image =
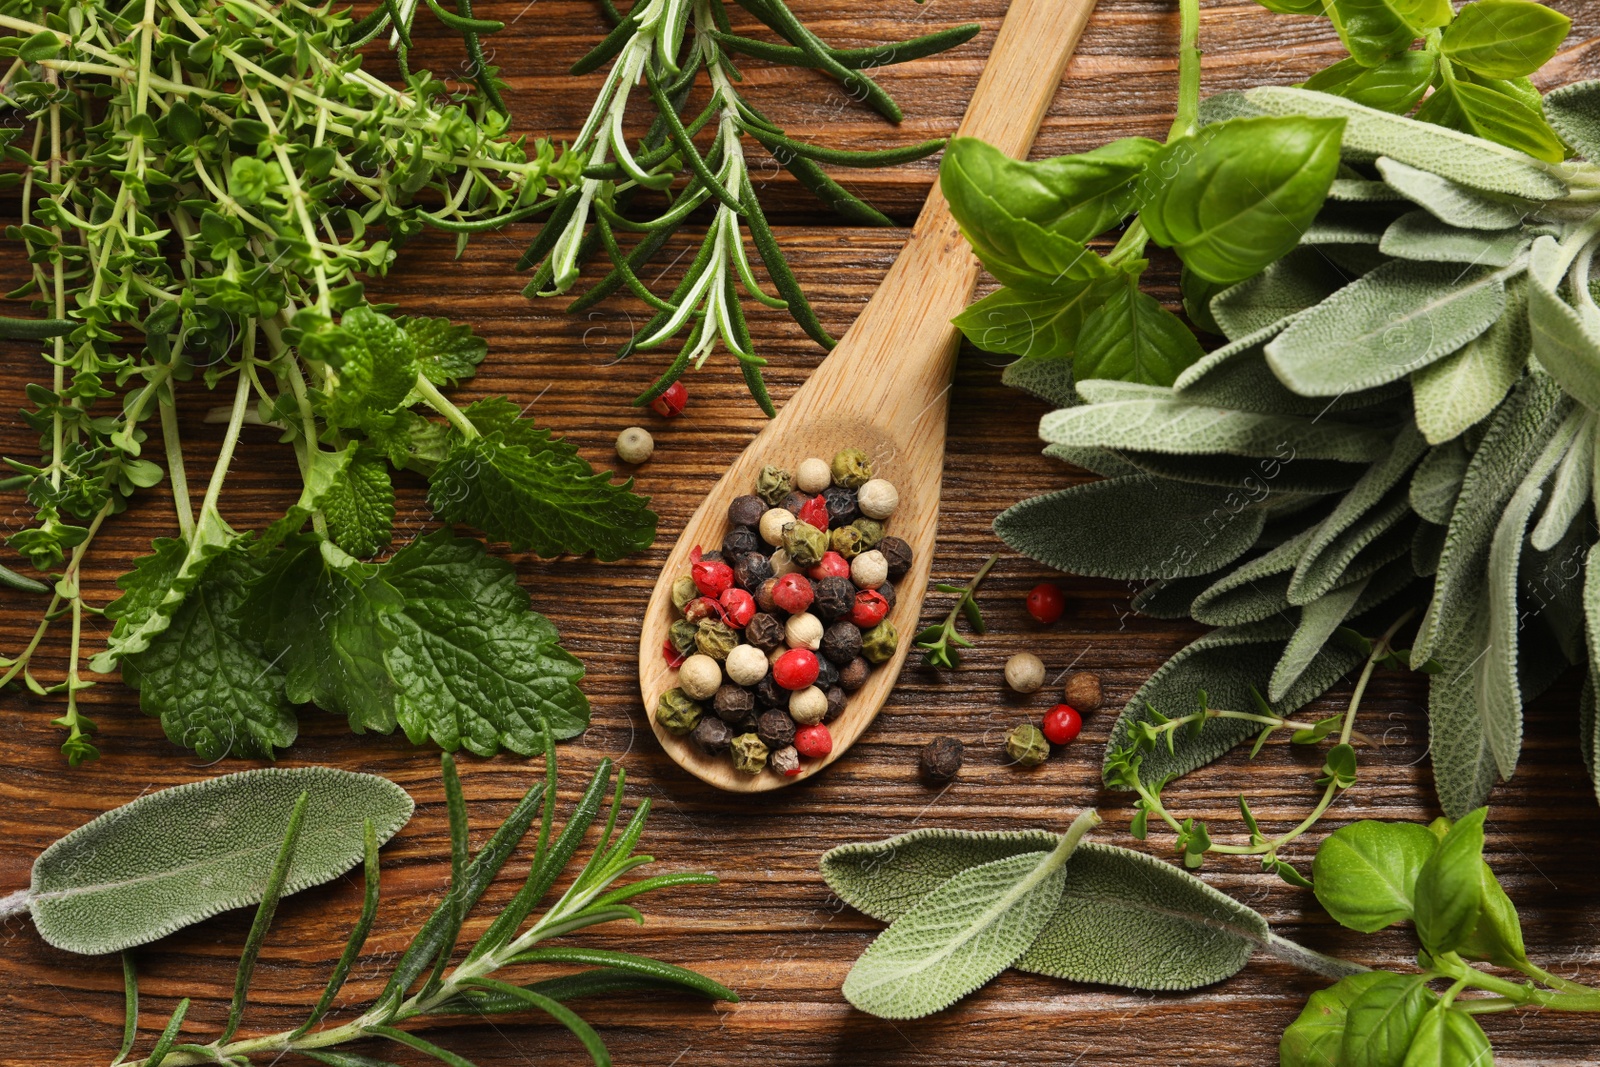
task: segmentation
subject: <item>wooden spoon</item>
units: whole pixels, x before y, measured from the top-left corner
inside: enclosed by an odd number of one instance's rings
[[[884,281],[840,343],[728,469],[687,524],[663,569],[646,612],[640,646],[640,683],[651,726],[669,756],[705,782],[732,792],[760,792],[809,778],[845,753],[876,717],[890,693],[910,649],[931,569],[939,504],[950,383],[960,341],[950,320],[969,303],[980,269],[936,182],[905,246]],[[896,605],[890,616],[901,637],[893,659],[876,668],[830,727],[834,747],[827,758],[802,761],[801,774],[788,778],[768,769],[754,776],[737,771],[728,756],[709,757],[688,738],[670,734],[655,719],[659,695],[676,685],[676,673],[663,658],[663,644],[675,615],[670,586],[689,571],[693,547],[718,548],[727,529],[727,508],[735,497],[752,492],[759,470],[768,463],[792,470],[806,457],[831,458],[838,449],[852,446],[866,450],[876,474],[897,486],[901,504],[886,524],[887,532],[908,541],[913,553],[912,567],[896,586]],[[957,136],[977,137],[1018,158],[1027,153],[1096,0],[1013,0]]]

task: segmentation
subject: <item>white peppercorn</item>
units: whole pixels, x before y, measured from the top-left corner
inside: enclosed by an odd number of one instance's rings
[[[767,657],[761,649],[751,644],[740,644],[729,653],[725,667],[728,678],[738,686],[753,686],[766,674],[768,667]]]
[[[827,461],[813,457],[803,460],[795,471],[797,488],[802,492],[813,495],[820,493],[831,484],[831,470]]]
[[[792,560],[788,551],[779,547],[769,558],[769,564],[771,568],[773,577],[781,577],[786,574],[799,570],[799,566]]]
[[[687,658],[679,669],[679,686],[693,700],[699,701],[709,699],[715,695],[722,682],[722,669],[715,659],[707,655],[698,653]]]
[[[864,517],[875,520],[884,520],[894,513],[899,503],[899,492],[893,484],[881,478],[874,478],[861,485],[857,492],[858,508]]]
[[[639,464],[648,460],[653,453],[654,443],[651,434],[642,427],[634,426],[623,429],[617,438],[615,445],[616,453],[622,462],[630,464]]]
[[[1006,684],[1014,691],[1021,694],[1029,694],[1037,691],[1043,686],[1045,671],[1044,665],[1038,656],[1024,652],[1011,656],[1005,664],[1004,673]]]
[[[859,554],[851,563],[851,580],[859,589],[876,589],[888,580],[888,563],[883,553],[875,549]]]
[[[793,693],[790,699],[788,713],[795,723],[810,725],[822,721],[827,714],[828,706],[827,696],[823,690],[813,685]]]
[[[762,514],[759,521],[759,532],[761,537],[768,545],[779,546],[783,543],[783,528],[796,521],[794,514],[782,508],[771,508]]]
[[[820,648],[824,633],[824,628],[820,619],[808,612],[803,612],[790,617],[785,626],[786,645],[790,648],[802,648],[814,651]]]

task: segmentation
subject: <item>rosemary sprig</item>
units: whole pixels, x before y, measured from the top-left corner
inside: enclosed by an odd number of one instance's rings
[[[556,788],[554,749],[546,745],[546,779],[532,787],[476,855],[467,856],[465,807],[451,755],[442,756],[451,834],[451,881],[444,897],[399,958],[382,993],[355,1018],[337,1026],[316,1028],[340,991],[362,949],[377,910],[379,886],[377,845],[370,821],[366,824],[365,894],[360,915],[324,991],[304,1022],[294,1029],[245,1039],[234,1038],[247,1004],[251,974],[294,854],[299,820],[293,818],[241,957],[229,1018],[220,1037],[203,1045],[176,1041],[189,1001],[184,998],[139,1067],[268,1062],[292,1052],[333,1067],[362,1067],[379,1061],[338,1051],[346,1043],[377,1038],[408,1047],[451,1067],[470,1067],[469,1061],[400,1025],[438,1023],[443,1017],[539,1010],[571,1030],[598,1066],[612,1063],[602,1039],[564,1002],[583,996],[616,991],[684,989],[712,999],[738,1001],[736,993],[696,972],[632,953],[548,943],[587,927],[619,919],[644,920],[628,900],[659,889],[717,882],[709,873],[667,873],[616,886],[622,876],[654,859],[634,854],[650,809],[645,798],[617,833],[625,776],[619,768],[605,822],[594,851],[569,888],[524,930],[524,923],[564,871],[599,814],[611,783],[611,762],[603,759],[558,836],[551,840]],[[523,886],[456,964],[450,965],[465,919],[538,818],[537,844]],[[521,984],[499,977],[501,971],[530,964],[580,965],[589,969]],[[123,1049],[115,1063],[124,1063],[138,1032],[137,979],[125,956],[128,1007]]]
[[[942,139],[880,151],[856,152],[821,148],[792,138],[741,95],[732,53],[821,70],[893,122],[903,117],[898,106],[864,70],[945,51],[973,37],[980,27],[970,23],[894,44],[865,49],[832,49],[802,24],[780,0],[739,0],[739,4],[788,43],[775,45],[732,33],[724,0],[639,0],[609,35],[571,69],[581,74],[611,63],[608,75],[570,152],[583,162],[582,179],[562,194],[547,222],[518,265],[535,271],[523,294],[532,297],[565,294],[574,286],[585,259],[602,249],[612,265],[608,273],[568,308],[579,312],[625,287],[656,313],[620,350],[619,358],[685,337],[669,367],[635,403],[644,404],[675,382],[689,366],[701,367],[719,342],[737,359],[753,395],[766,413],[773,413],[741,306],[744,297],[789,312],[810,338],[826,348],[834,343],[804,296],[772,234],[753,189],[744,147],[747,138],[759,144],[821,200],[853,223],[888,226],[891,221],[828,177],[820,164],[875,168],[920,159],[942,148]],[[713,208],[713,217],[682,281],[665,297],[653,294],[638,274],[701,205]],[[630,146],[623,123],[634,88],[644,85],[655,115],[642,142]],[[640,220],[627,211],[641,189],[667,192],[669,204],[659,214]],[[777,294],[763,292],[743,245],[746,228]],[[701,73],[709,83],[710,99],[693,114],[685,109]],[[618,233],[639,235],[627,248]],[[703,147],[695,138],[704,131],[710,139]]]
[[[975,597],[978,589],[998,560],[999,555],[991,555],[968,583],[964,587],[940,583],[935,586],[938,591],[957,595],[957,599],[942,622],[927,626],[914,637],[914,646],[923,652],[924,663],[929,666],[953,670],[961,665],[959,648],[973,648],[973,643],[960,635],[956,628],[957,619],[964,616],[973,633],[981,635],[985,632],[985,625]]]

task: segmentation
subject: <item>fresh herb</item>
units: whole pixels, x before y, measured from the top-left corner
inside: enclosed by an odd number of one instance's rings
[[[564,872],[602,809],[611,779],[611,761],[603,760],[558,836],[552,834],[557,779],[554,757],[547,749],[545,781],[534,785],[474,856],[468,853],[466,806],[452,757],[442,756],[451,838],[451,876],[449,890],[396,961],[381,994],[347,1023],[318,1028],[359,958],[380,903],[377,840],[371,820],[365,822],[365,895],[362,910],[326,988],[303,1023],[294,1029],[240,1040],[235,1036],[248,1003],[252,972],[291,863],[298,869],[301,826],[297,821],[285,835],[241,958],[228,1018],[219,1037],[206,1044],[174,1043],[190,999],[182,999],[158,1041],[138,1063],[142,1067],[175,1067],[205,1063],[249,1063],[257,1054],[271,1060],[291,1052],[336,1067],[376,1062],[338,1048],[351,1042],[382,1039],[459,1067],[468,1062],[401,1024],[440,1024],[455,1016],[484,1016],[533,1010],[544,1013],[573,1032],[595,1064],[611,1064],[601,1037],[563,1002],[585,995],[630,990],[685,989],[715,1000],[737,1001],[734,992],[695,972],[625,951],[571,947],[546,942],[597,924],[626,918],[642,924],[643,916],[626,901],[661,888],[716,883],[713,875],[692,873],[663,874],[616,886],[617,879],[653,859],[634,854],[651,805],[644,799],[618,833],[623,787],[621,770],[594,853],[559,899],[524,929],[524,924]],[[537,819],[537,843],[524,884],[452,967],[465,920]],[[578,965],[588,969],[522,985],[498,976],[503,969],[524,964]],[[124,1063],[138,1035],[137,979],[128,966],[129,1011],[121,1058]]]
[[[536,271],[524,291],[528,297],[562,295],[576,284],[582,263],[602,249],[612,266],[607,274],[567,308],[578,313],[625,287],[656,313],[621,349],[618,358],[660,346],[688,332],[667,371],[634,403],[646,404],[672,386],[690,365],[702,366],[719,341],[738,361],[753,396],[768,415],[773,412],[737,289],[767,307],[785,308],[812,340],[829,349],[834,344],[801,291],[761,208],[745,152],[747,139],[758,144],[818,198],[853,224],[890,225],[889,219],[848,192],[822,166],[879,167],[922,159],[943,147],[943,139],[865,153],[825,148],[795,139],[767,119],[740,91],[735,55],[822,71],[839,82],[849,98],[863,101],[892,122],[900,122],[902,110],[866,71],[946,51],[972,38],[981,27],[968,23],[909,40],[861,49],[832,49],[800,21],[781,0],[739,0],[739,6],[786,42],[777,44],[733,34],[724,0],[638,0],[627,15],[604,3],[615,29],[571,70],[577,75],[611,64],[603,86],[569,153],[583,167],[581,179],[560,195],[550,218],[518,264]],[[701,205],[714,205],[714,217],[678,286],[665,299],[651,291],[640,275]],[[644,85],[654,117],[641,143],[629,145],[623,122],[635,89]],[[740,226],[747,228],[777,295],[764,292],[747,257]],[[659,213],[640,221],[635,201],[641,190],[666,192],[670,202]],[[705,101],[693,92],[702,72],[710,88]],[[710,128],[710,145],[697,145],[695,135]],[[639,235],[625,248],[624,234]]]
[[[428,225],[467,234],[550,209],[573,176],[548,143],[508,139],[509,120],[477,97],[453,98],[426,71],[409,74],[399,89],[371,77],[350,50],[358,28],[332,9],[217,0],[194,7],[153,0],[124,8],[1,1],[0,106],[22,121],[0,135],[22,192],[20,225],[8,229],[33,264],[33,278],[10,296],[32,299],[49,318],[5,332],[43,339],[52,379],[27,390],[42,458],[8,460],[38,519],[7,542],[52,580],[35,636],[0,676],[65,698],[63,751],[73,765],[98,754],[79,704],[85,616],[98,612],[79,587],[97,533],[138,491],[169,479],[179,537],[162,541],[121,580],[127,595],[105,611],[116,627],[96,670],[122,669],[173,740],[206,754],[268,755],[294,738],[292,704],[313,700],[350,715],[356,729],[404,729],[452,748],[533,750],[541,715],[564,737],[587,721],[572,660],[555,649],[553,630],[502,587],[492,626],[468,667],[445,666],[451,684],[431,682],[424,696],[398,696],[435,666],[413,654],[466,594],[414,595],[351,558],[381,553],[393,539],[394,469],[428,478],[430,503],[441,521],[471,524],[515,549],[617,557],[652,543],[656,519],[627,483],[614,484],[502,397],[458,408],[442,392],[475,375],[485,344],[449,320],[400,317],[364,301],[362,277],[385,272],[403,242]],[[253,425],[272,428],[290,448],[305,489],[283,518],[262,531],[238,531],[223,518],[220,491]],[[197,507],[186,470],[202,458],[181,447],[176,385],[199,374],[210,388],[229,385],[225,433]],[[329,575],[316,593],[339,610],[300,609],[307,628],[293,631],[258,586],[266,576],[319,554]],[[50,686],[35,677],[35,655],[51,625],[65,618],[72,629],[64,680]],[[503,572],[485,556],[451,549],[459,590],[504,585]],[[509,669],[497,642],[520,636],[531,654]],[[383,6],[404,39],[416,5]],[[473,709],[450,694],[477,677]],[[332,663],[362,682],[341,687]],[[148,457],[152,430],[166,469]]]
[[[152,792],[98,817],[54,842],[34,862],[30,888],[0,900],[0,915],[28,910],[41,937],[54,947],[83,954],[110,953],[149,942],[222,911],[261,902],[287,827],[293,820],[298,835],[292,872],[279,884],[277,895],[288,895],[341,876],[362,859],[366,834],[376,849],[408,822],[414,803],[402,789],[383,778],[322,767],[255,769]]]
[[[958,619],[964,617],[973,633],[981,635],[985,632],[985,624],[976,600],[977,591],[998,560],[998,555],[991,555],[964,587],[940,583],[934,587],[940,592],[955,595],[957,599],[943,621],[923,629],[914,637],[914,647],[922,650],[924,663],[932,667],[955,669],[961,665],[960,649],[973,647],[972,642],[962,637],[956,628]]]

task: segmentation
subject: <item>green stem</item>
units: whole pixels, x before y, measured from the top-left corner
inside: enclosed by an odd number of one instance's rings
[[[452,402],[430,381],[420,372],[413,387],[428,406],[441,415],[459,432],[469,441],[482,435],[465,415],[463,411]]]
[[[177,411],[172,386],[169,379],[158,398],[161,430],[168,471],[168,477],[181,536],[186,542],[192,539],[195,522],[183,458],[177,418]]]
[[[1196,128],[1198,121],[1201,80],[1201,52],[1197,46],[1200,18],[1199,0],[1180,0],[1179,90],[1176,115],[1168,136],[1169,141],[1191,134]]]
[[[238,382],[227,428],[200,510],[201,523],[213,517],[219,518],[218,501],[222,486],[230,467],[234,452],[248,412],[251,392],[251,379],[247,371],[254,358],[257,327],[255,319],[249,319],[246,328],[241,362],[237,370]]]

